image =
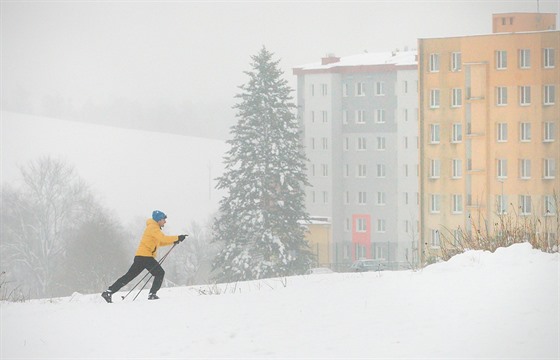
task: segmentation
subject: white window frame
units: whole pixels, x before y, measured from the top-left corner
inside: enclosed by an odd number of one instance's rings
[[[440,248],[441,244],[440,239],[440,234],[438,230],[436,229],[431,229],[431,240],[430,238],[431,243],[430,244],[432,248]]]
[[[497,123],[496,126],[497,130],[496,131],[496,136],[497,142],[507,142],[508,138],[508,123]]]
[[[498,50],[495,52],[496,56],[496,69],[499,70],[503,70],[507,69],[507,51],[503,50]]]
[[[385,82],[383,81],[379,81],[375,83],[375,96],[385,96]]]
[[[357,200],[358,205],[366,205],[367,203],[367,192],[363,191],[359,191],[358,194]]]
[[[496,162],[496,175],[498,179],[507,179],[508,175],[507,163],[507,159],[497,159]]]
[[[386,220],[384,219],[378,219],[377,222],[377,232],[381,232],[382,233],[386,232]]]
[[[508,103],[508,88],[504,86],[500,86],[496,87],[496,105],[499,106],[506,106]]]
[[[544,195],[543,198],[543,215],[546,216],[555,216],[557,213],[555,198],[553,195]]]
[[[322,149],[324,150],[328,150],[329,148],[328,143],[328,139],[327,137],[323,137],[322,140]]]
[[[367,175],[367,165],[365,164],[358,164],[357,167],[357,173],[356,177],[361,178],[365,178]]]
[[[458,179],[462,178],[463,174],[462,161],[462,159],[452,159],[452,178],[454,179]]]
[[[551,142],[555,141],[555,123],[553,122],[544,122],[543,125],[543,142]]]
[[[452,137],[451,142],[454,143],[461,143],[462,141],[462,123],[453,123],[452,128]]]
[[[497,208],[496,210],[499,215],[503,214],[507,214],[507,205],[508,207],[507,195],[506,195],[498,194],[500,195],[496,195],[496,202]]]
[[[356,232],[366,232],[367,230],[367,222],[365,218],[357,218],[356,221]]]
[[[433,53],[429,55],[429,72],[433,73],[441,71],[440,70],[440,54],[436,53]]]
[[[520,137],[520,142],[530,142],[531,140],[531,123],[523,122],[521,122],[520,125],[520,133],[519,131]]]
[[[377,164],[376,167],[376,174],[377,178],[385,178],[386,176],[386,165],[384,164]]]
[[[322,122],[324,123],[328,123],[328,112],[325,110],[323,110],[322,113]]]
[[[555,66],[555,49],[553,48],[544,48],[543,51],[543,67],[548,69],[556,67]]]
[[[519,68],[522,69],[529,69],[531,66],[531,56],[530,49],[519,49],[518,54],[519,64]]]
[[[441,163],[440,159],[430,159],[430,167],[429,171],[430,179],[439,179],[441,175]]]
[[[455,108],[460,107],[461,107],[463,103],[462,94],[462,89],[460,88],[453,88],[452,91],[452,96],[451,107]]]
[[[452,210],[451,208],[452,214],[462,214],[463,212],[463,204],[462,195],[460,194],[452,194]]]
[[[440,136],[440,124],[431,124],[430,127],[430,144],[439,144],[441,139]]]
[[[543,105],[547,106],[554,105],[555,103],[555,85],[547,84],[543,86]]]
[[[387,205],[386,204],[386,193],[384,192],[377,192],[377,201],[376,205],[381,206]]]
[[[531,86],[525,85],[521,86],[519,86],[519,102],[520,106],[529,106],[531,103]]]
[[[450,59],[451,61],[450,66],[450,70],[453,72],[457,72],[461,71],[462,67],[461,54],[461,52],[452,52],[451,55]]]
[[[520,215],[524,216],[529,215],[531,215],[532,211],[531,195],[519,195],[519,203]]]
[[[348,124],[348,110],[344,109],[346,110],[342,110],[342,123],[344,124]]]
[[[329,168],[328,164],[321,164],[321,173],[323,177],[328,177],[329,175]]]
[[[361,97],[365,96],[365,83],[363,82],[357,82],[356,85],[356,89],[355,87],[356,92],[356,96]]]
[[[435,214],[440,213],[441,211],[441,195],[439,194],[431,194],[430,197],[430,213]]]
[[[381,136],[377,136],[379,137],[376,137],[377,141],[377,150],[380,151],[385,151],[386,149],[386,138]]]
[[[348,88],[349,88],[347,83],[344,83],[342,86],[342,96],[344,97],[348,97],[349,93]]]
[[[430,107],[431,109],[435,109],[440,107],[440,90],[438,89],[431,89],[430,92]]]
[[[375,122],[379,124],[387,122],[386,121],[386,113],[385,109],[376,109],[375,112]]]
[[[556,177],[556,160],[553,158],[546,158],[544,159],[543,160],[543,179],[549,180],[550,179],[555,179]]]
[[[356,124],[364,124],[366,123],[365,118],[365,110],[355,110],[355,120]]]
[[[367,149],[367,138],[365,137],[358,137],[357,140],[357,151],[366,151]]]
[[[531,179],[531,160],[529,159],[519,159],[519,175],[520,179],[525,180]]]

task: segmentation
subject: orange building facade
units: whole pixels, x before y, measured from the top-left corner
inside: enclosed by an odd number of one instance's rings
[[[445,38],[419,39],[419,55],[420,217],[420,257],[426,261],[428,256],[436,256],[444,239],[459,243],[462,234],[482,233],[493,234],[499,217],[507,214],[523,219],[531,218],[547,225],[543,230],[547,239],[552,243],[558,239],[558,199],[560,188],[560,178],[558,171],[560,152],[559,128],[560,116],[558,93],[560,86],[560,68],[559,57],[560,31],[556,31],[556,14],[514,13],[493,15],[494,34]]]

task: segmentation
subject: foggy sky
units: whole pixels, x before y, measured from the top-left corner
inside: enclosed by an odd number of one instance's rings
[[[492,13],[511,12],[532,12],[537,10],[537,1],[455,1],[390,1],[361,2],[201,2],[189,1],[159,2],[131,1],[109,2],[1,2],[1,108],[5,110],[90,120],[94,118],[128,118],[133,121],[144,113],[145,121],[156,127],[154,118],[168,118],[169,122],[187,118],[190,123],[181,129],[187,132],[205,126],[222,139],[234,121],[234,96],[247,79],[243,72],[250,69],[250,56],[255,55],[263,45],[278,58],[291,87],[295,88],[296,78],[292,74],[292,67],[318,61],[329,52],[341,56],[403,48],[415,49],[418,38],[454,36],[491,33]],[[540,11],[560,13],[560,1],[540,0]]]

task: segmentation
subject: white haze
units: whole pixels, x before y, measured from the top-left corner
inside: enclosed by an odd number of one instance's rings
[[[62,118],[167,131],[225,139],[234,120],[234,96],[247,80],[243,72],[249,69],[250,56],[255,55],[263,45],[275,54],[293,89],[297,81],[291,70],[296,66],[315,62],[330,52],[340,56],[416,47],[418,38],[456,36],[491,33],[492,13],[515,12],[560,12],[560,2],[555,0],[479,1],[434,1],[416,0],[388,1],[310,1],[104,1],[100,2],[82,1],[4,1],[0,3],[1,43],[1,107],[5,110]]]
[[[127,292],[116,293],[114,304],[108,304],[97,294],[77,294],[64,298],[36,300],[25,303],[1,303],[0,359],[328,359],[559,359],[559,253],[546,254],[525,243],[499,249],[495,252],[469,251],[443,263],[432,265],[418,272],[409,271],[356,274],[343,273],[292,277],[231,284],[218,287],[207,286],[164,288],[159,293],[161,300],[148,301],[146,291],[134,302],[119,299]]]
[[[194,221],[204,225],[218,208],[218,203],[223,194],[215,189],[216,179],[223,171],[222,161],[227,145],[222,141],[136,130],[120,129],[112,127],[17,114],[3,111],[0,115],[1,141],[1,165],[2,183],[18,187],[21,180],[19,168],[44,156],[62,160],[74,168],[79,176],[90,186],[93,193],[104,206],[118,219],[128,225],[133,221],[142,229],[145,219],[150,217],[153,210],[160,209],[168,214],[167,234],[183,233]]]

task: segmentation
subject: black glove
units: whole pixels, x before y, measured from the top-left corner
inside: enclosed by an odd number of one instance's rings
[[[177,244],[183,241],[188,235],[179,235],[178,238],[178,240],[173,243]]]

